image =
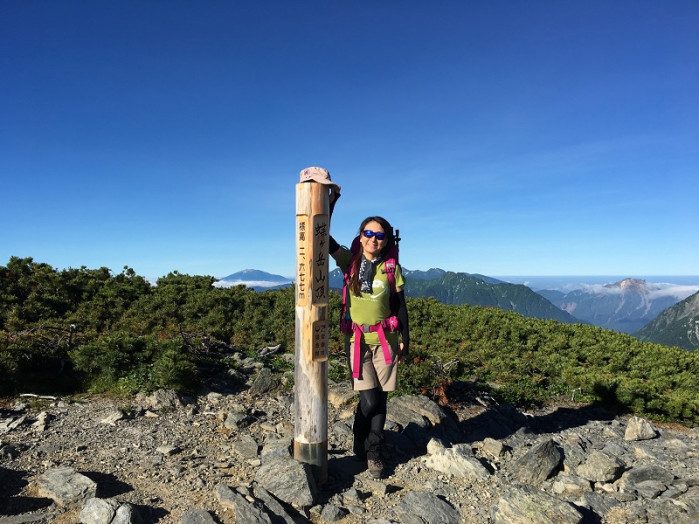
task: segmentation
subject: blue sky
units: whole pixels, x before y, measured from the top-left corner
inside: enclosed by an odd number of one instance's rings
[[[222,2],[138,1],[51,2],[25,1],[0,2],[0,177],[2,181],[0,266],[16,255],[61,267],[108,267],[118,273],[125,265],[152,279],[172,271],[220,276],[251,267],[287,276],[294,273],[294,188],[302,167],[324,166],[343,189],[333,220],[333,236],[347,244],[364,216],[382,214],[402,231],[401,264],[411,269],[439,268],[490,275],[697,275],[699,252],[696,231],[699,220],[699,3],[692,1],[544,1]]]

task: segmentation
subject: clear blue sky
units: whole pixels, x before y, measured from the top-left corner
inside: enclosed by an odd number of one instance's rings
[[[401,229],[401,263],[411,269],[442,269],[492,275],[674,275],[699,274],[699,1],[455,1],[309,2],[57,1],[7,0],[0,3],[0,222],[0,266],[15,254],[59,267],[108,267],[117,273],[126,265],[152,279],[172,271],[220,277],[248,267],[288,276],[294,274],[294,188],[302,167],[325,166],[344,191],[333,218],[333,234],[347,244],[364,216],[380,213]]]

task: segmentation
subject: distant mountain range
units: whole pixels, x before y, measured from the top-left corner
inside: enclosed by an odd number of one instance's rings
[[[214,284],[217,287],[232,287],[242,285],[253,289],[257,291],[287,287],[293,284],[293,279],[253,269],[245,269],[222,278]]]
[[[696,286],[676,286],[669,288],[667,284],[648,283],[639,279],[623,279],[613,284],[591,285],[567,293],[556,290],[540,290],[535,292],[525,285],[508,283],[486,275],[448,272],[435,267],[426,271],[403,269],[406,279],[406,295],[412,297],[432,297],[446,304],[464,304],[495,307],[516,312],[528,317],[552,319],[567,323],[584,322],[597,326],[637,335],[644,340],[674,345],[695,350],[699,333],[699,316],[692,308],[699,300],[691,301],[678,311],[673,306],[696,290]],[[287,287],[293,284],[293,279],[252,269],[248,269],[226,276],[213,285],[220,287],[243,285],[259,291]],[[343,285],[343,273],[337,268],[329,273],[329,288],[341,289]],[[667,315],[657,316],[669,308]],[[647,323],[649,328],[641,330]],[[658,322],[648,323],[657,318]]]
[[[448,272],[435,268],[425,271],[404,270],[407,279],[406,295],[413,297],[433,297],[442,302],[449,304],[465,304],[495,307],[516,312],[528,317],[552,319],[568,323],[575,323],[580,321],[571,315],[557,308],[545,298],[523,285],[509,284],[493,278],[481,275]],[[245,285],[256,290],[274,289],[291,285],[290,279],[284,277],[255,270],[243,270],[223,278],[214,284],[219,287],[229,287],[239,285]],[[343,285],[343,273],[337,268],[329,273],[329,287],[335,289],[341,289]]]
[[[433,297],[443,303],[460,305],[465,304],[495,307],[516,312],[524,316],[547,319],[552,319],[567,323],[576,323],[580,321],[568,313],[554,306],[550,301],[523,285],[505,283],[496,279],[463,273],[445,272],[438,278],[429,280],[416,278],[414,272],[410,272],[405,288],[407,296],[416,297]]]
[[[566,293],[553,290],[539,290],[538,293],[546,298],[560,309],[566,311],[577,318],[597,326],[612,329],[619,332],[632,333],[636,332],[667,308],[677,303],[679,299],[674,295],[661,293],[662,288],[655,284],[649,284],[644,280],[628,278],[612,284],[592,286]]]
[[[634,335],[641,340],[679,347],[690,350],[699,350],[699,291],[689,297],[665,310]]]

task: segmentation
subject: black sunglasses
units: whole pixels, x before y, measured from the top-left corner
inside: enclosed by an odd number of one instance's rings
[[[376,232],[367,229],[363,231],[363,235],[367,238],[377,237],[375,238],[380,241],[383,240],[386,236],[386,234],[382,232]]]

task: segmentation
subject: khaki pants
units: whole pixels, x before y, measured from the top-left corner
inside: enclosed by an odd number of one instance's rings
[[[379,387],[383,391],[394,391],[397,386],[397,375],[398,367],[397,363],[398,351],[397,343],[390,344],[390,348],[392,364],[386,364],[384,353],[383,349],[381,345],[369,345],[362,342],[360,347],[361,355],[361,368],[358,380],[353,378],[353,388],[357,391],[373,389]],[[354,361],[354,342],[346,341],[345,346],[346,354],[349,358],[350,371]]]

